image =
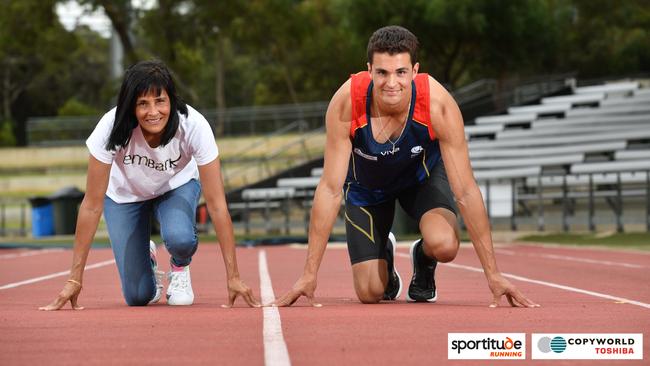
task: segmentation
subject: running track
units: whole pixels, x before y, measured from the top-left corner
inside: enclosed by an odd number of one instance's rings
[[[191,267],[196,303],[190,307],[168,307],[163,301],[150,307],[131,308],[124,305],[111,252],[107,249],[93,249],[89,257],[80,304],[87,309],[80,311],[43,312],[36,309],[52,300],[64,283],[71,259],[70,250],[0,250],[0,365],[48,365],[141,364],[173,363],[215,365],[349,365],[532,364],[539,365],[644,364],[650,356],[650,253],[531,245],[498,245],[496,250],[499,267],[523,293],[543,305],[537,309],[518,309],[507,307],[504,298],[500,308],[488,308],[491,297],[472,246],[462,246],[457,259],[451,264],[439,266],[436,275],[440,298],[436,304],[411,304],[404,301],[404,291],[398,302],[373,305],[359,304],[354,294],[347,252],[342,245],[330,245],[320,270],[317,297],[323,308],[312,308],[303,299],[290,308],[250,309],[239,299],[234,309],[221,308],[227,301],[222,260],[217,246],[202,244]],[[449,332],[502,332],[525,333],[530,344],[530,333],[644,333],[644,361],[531,361],[531,344],[527,348],[527,361],[447,361],[447,336]],[[241,277],[260,296],[270,300],[288,290],[302,271],[306,250],[297,246],[237,248]],[[406,283],[411,278],[408,243],[402,243],[395,263]],[[167,252],[159,249],[160,263],[167,263]]]

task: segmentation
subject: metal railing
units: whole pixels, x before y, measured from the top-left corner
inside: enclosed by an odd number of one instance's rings
[[[581,226],[592,232],[596,232],[598,223],[614,225],[617,232],[623,232],[626,222],[625,211],[634,212],[635,220],[628,219],[628,223],[643,224],[650,233],[650,170],[622,170],[610,174],[616,177],[612,180],[598,182],[597,178],[602,178],[603,173],[559,174],[546,174],[537,176],[506,179],[487,179],[479,182],[483,187],[486,209],[490,218],[497,216],[493,207],[496,204],[506,205],[505,198],[510,200],[509,215],[501,215],[510,221],[510,230],[516,231],[525,218],[533,219],[536,231],[545,231],[549,217],[560,218],[560,231],[569,232],[572,226]],[[501,194],[501,198],[495,198],[495,186],[505,187],[508,194]],[[586,177],[586,183],[569,183],[569,177]],[[555,178],[560,184],[546,184],[542,181],[547,178]],[[622,178],[624,174],[635,175],[636,179],[626,181]],[[609,220],[602,215],[610,211],[614,215]],[[531,185],[531,180],[535,181],[536,185]],[[643,216],[643,220],[638,220],[639,216]]]
[[[28,231],[27,228],[28,224],[27,217],[27,207],[29,206],[29,202],[25,199],[4,198],[0,198],[0,236],[26,236]]]
[[[209,122],[213,130],[219,136],[252,136],[276,133],[290,125],[299,127],[297,131],[304,132],[322,126],[328,102],[315,102],[309,103],[265,106],[233,107],[221,112],[214,109],[206,109],[200,111]],[[59,117],[37,117],[29,118],[27,122],[27,141],[29,146],[45,146],[78,145],[83,144],[95,127],[102,115],[95,116]],[[216,121],[223,121],[222,125],[218,126]]]
[[[271,150],[263,150],[261,156],[258,152],[260,147],[277,135],[290,132],[294,129],[283,129],[282,133],[273,133],[265,136],[244,147],[234,154],[234,158],[222,162],[223,179],[226,191],[251,184],[284,170],[288,169],[316,158],[310,151],[309,140],[324,134],[324,126],[321,126],[302,134]],[[295,153],[287,154],[293,149],[297,149]]]

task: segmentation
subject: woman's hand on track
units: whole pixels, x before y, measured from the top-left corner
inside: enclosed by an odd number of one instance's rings
[[[39,308],[39,310],[43,310],[47,311],[58,310],[62,308],[69,300],[73,310],[80,310],[84,309],[83,307],[78,305],[78,297],[81,291],[82,287],[81,283],[73,280],[68,280],[65,284],[62,290],[54,300],[49,304],[45,306]]]

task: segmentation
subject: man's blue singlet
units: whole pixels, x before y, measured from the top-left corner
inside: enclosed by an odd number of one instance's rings
[[[351,75],[352,121],[350,132],[352,148],[344,191],[346,201],[356,206],[369,206],[395,199],[397,193],[421,183],[428,178],[429,174],[440,159],[439,145],[432,128],[430,118],[429,80],[427,74],[418,74],[412,84],[412,96],[408,117],[403,132],[395,143],[395,152],[390,142],[381,144],[374,139],[371,126],[371,112],[373,83],[367,71]]]

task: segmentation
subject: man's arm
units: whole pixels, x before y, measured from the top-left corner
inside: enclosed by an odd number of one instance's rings
[[[467,143],[465,139],[464,126],[461,113],[456,103],[446,90],[430,76],[429,82],[431,99],[431,115],[433,127],[439,142],[447,176],[461,214],[463,218],[471,240],[484,270],[490,288],[494,296],[491,306],[496,306],[504,294],[512,306],[519,306],[534,307],[539,306],[524,296],[508,281],[501,275],[495,259],[489,222],[481,193],[474,178],[469,158]]]
[[[351,120],[350,81],[348,80],[334,95],[328,107],[326,118],[326,126],[327,136],[326,141],[323,173],[315,193],[309,226],[308,251],[303,273],[292,289],[273,303],[278,306],[290,306],[301,296],[306,296],[310,303],[315,306],[321,306],[313,302],[317,275],[332,228],[339,211],[342,197],[343,186],[347,172],[349,159],[352,147],[349,137],[349,132]]]

